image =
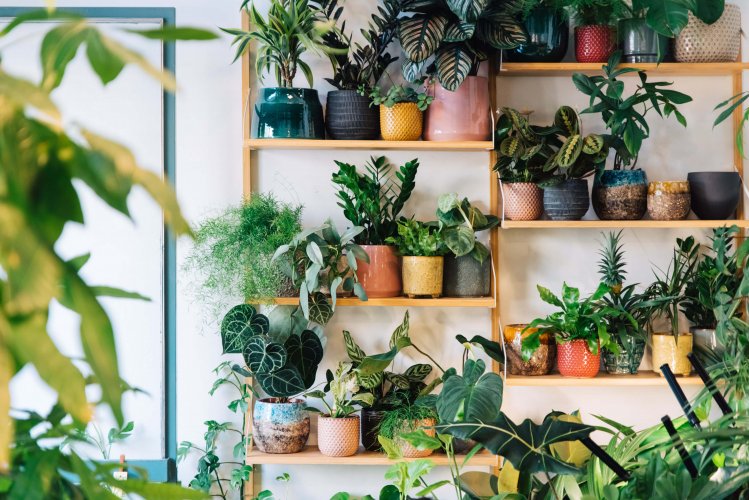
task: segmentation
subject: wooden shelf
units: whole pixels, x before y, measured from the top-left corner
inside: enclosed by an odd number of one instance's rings
[[[597,377],[591,378],[580,378],[564,377],[557,373],[544,376],[520,376],[508,375],[504,385],[511,387],[589,387],[606,386],[627,387],[668,386],[666,381],[660,374],[650,371],[641,371],[636,375],[613,375],[603,372],[599,373]],[[702,380],[697,376],[676,377],[682,386],[703,386]]]
[[[382,453],[365,451],[361,449],[357,454],[349,457],[329,457],[322,454],[316,446],[307,446],[302,452],[291,454],[267,454],[254,449],[246,456],[246,463],[250,465],[333,465],[370,466],[389,466],[395,463]],[[495,467],[498,463],[497,457],[485,451],[477,453],[466,465]],[[448,459],[445,454],[435,453],[427,458],[439,466],[448,466]],[[463,456],[457,455],[458,464],[462,463]],[[415,459],[403,459],[409,461]]]
[[[684,228],[714,228],[735,225],[742,228],[749,228],[749,221],[743,220],[693,220],[662,221],[654,220],[590,220],[568,221],[539,220],[529,221],[514,221],[506,220],[502,222],[502,229],[567,229],[576,228],[599,229],[634,228],[643,228],[658,229],[671,228],[675,229]]]
[[[457,141],[453,142],[431,141],[395,141],[373,140],[322,140],[300,139],[249,139],[244,142],[245,147],[254,150],[412,150],[474,152],[483,152],[492,151],[494,146],[492,141]]]
[[[749,63],[735,62],[721,63],[629,63],[621,64],[620,67],[632,67],[645,70],[652,75],[690,76],[709,76],[724,75],[729,76],[749,68]],[[502,64],[498,76],[568,76],[576,72],[590,74],[600,73],[603,63],[582,63],[572,62],[550,63],[536,63],[508,62]],[[636,72],[626,74],[637,76]]]
[[[354,297],[337,298],[336,305],[347,307],[351,306],[360,307],[458,307],[491,308],[495,308],[495,299],[491,297],[465,298],[448,297],[434,298],[410,298],[404,297],[382,298],[372,298],[366,301],[362,301]],[[274,299],[275,304],[280,305],[297,305],[299,301],[298,297],[281,297]]]

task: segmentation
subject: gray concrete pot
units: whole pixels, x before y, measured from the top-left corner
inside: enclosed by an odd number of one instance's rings
[[[491,271],[491,258],[487,257],[483,263],[479,263],[475,258],[470,255],[459,257],[452,255],[446,255],[444,263],[444,295],[450,297],[485,297],[490,295]]]

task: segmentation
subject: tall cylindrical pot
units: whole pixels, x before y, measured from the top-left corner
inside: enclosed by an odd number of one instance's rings
[[[734,216],[741,197],[742,180],[738,172],[689,172],[688,177],[689,186],[691,197],[691,208],[700,219],[707,220],[724,220]]]
[[[403,293],[409,297],[429,297],[436,298],[442,295],[444,258],[441,256],[402,256],[402,271]]]
[[[622,51],[622,58],[623,62],[635,63],[652,63],[665,60],[670,52],[670,41],[668,37],[658,33],[648,26],[646,19],[641,18],[620,19],[618,26],[619,43]]]
[[[575,27],[575,52],[577,61],[585,63],[601,63],[606,62],[611,55],[616,49],[616,31],[614,27],[606,25],[589,25]]]
[[[418,108],[416,103],[397,103],[391,107],[380,105],[380,130],[383,139],[389,141],[415,141],[420,139],[423,131],[423,113]]]
[[[689,182],[685,181],[662,181],[658,182],[650,182],[648,188],[648,197],[647,201],[648,209],[648,213],[653,220],[682,220],[687,218],[690,212],[691,198]]]
[[[358,416],[352,416],[341,418],[334,418],[322,415],[318,417],[318,448],[323,455],[334,457],[342,457],[351,456],[357,453],[359,447],[360,425],[360,421]]]
[[[738,60],[741,44],[741,12],[737,4],[726,4],[722,15],[715,23],[708,25],[700,20],[689,11],[687,25],[674,40],[675,58],[677,62],[692,63],[733,62]]]
[[[648,186],[647,177],[644,170],[607,170],[595,178],[593,185],[592,200],[593,207],[600,220],[639,220],[644,216],[647,210],[647,194]]]
[[[607,349],[603,350],[604,365],[606,369],[607,373],[614,375],[632,375],[637,374],[644,355],[646,341],[642,339],[630,337],[620,338],[616,337],[616,341],[620,350],[620,354],[615,354]]]
[[[378,440],[379,426],[386,414],[385,410],[379,410],[368,408],[366,408],[361,410],[361,442],[366,451],[379,451],[381,447]]]
[[[377,107],[371,106],[371,98],[361,95],[355,90],[337,90],[328,92],[326,114],[326,128],[330,138],[338,140],[370,140],[378,138],[380,132],[379,111]]]
[[[653,370],[662,375],[660,368],[663,364],[667,364],[674,374],[688,376],[691,372],[691,363],[686,356],[693,351],[693,337],[691,333],[680,333],[677,341],[671,333],[653,333],[652,338],[652,360]]]
[[[590,351],[587,341],[579,339],[557,344],[557,358],[558,368],[561,375],[566,377],[581,378],[591,378],[596,377],[600,369],[600,346],[596,355]]]
[[[569,35],[569,26],[568,17],[563,9],[548,7],[537,7],[531,11],[523,22],[527,36],[528,41],[515,49],[507,51],[508,59],[513,62],[560,62],[564,57],[567,51]]]
[[[305,448],[310,432],[310,419],[308,413],[305,409],[306,405],[304,401],[299,399],[288,402],[281,402],[275,398],[268,398],[255,401],[253,416],[253,444],[262,452],[272,454],[285,454],[301,452]]]
[[[530,328],[526,330],[527,324],[512,324],[504,327],[503,335],[509,373],[513,375],[532,376],[546,375],[551,372],[555,364],[557,353],[557,347],[553,337],[547,333],[540,334],[540,345],[528,361],[522,359],[522,339],[535,332],[537,328]]]
[[[484,297],[489,296],[490,292],[491,274],[491,258],[487,256],[481,264],[474,257],[469,254],[461,257],[456,257],[453,255],[447,255],[444,259],[444,273],[443,284],[445,296],[452,297]]]
[[[425,112],[424,121],[424,139],[430,141],[484,141],[489,140],[491,133],[490,108],[488,78],[480,76],[468,76],[455,91],[449,91],[437,83],[433,86],[434,100]]]
[[[590,199],[587,180],[582,179],[571,179],[556,185],[544,188],[543,198],[544,202],[544,208],[548,216],[553,220],[563,221],[570,220],[580,220],[585,215],[589,208],[590,204]]]
[[[314,139],[325,139],[325,131],[322,107],[316,89],[273,87],[260,89],[254,108],[254,117],[253,134],[255,138],[263,139],[272,138]]]
[[[540,219],[543,213],[543,190],[533,183],[528,182],[524,183],[501,183],[502,201],[502,210],[506,219],[519,221],[534,220]]]
[[[395,247],[384,245],[360,245],[369,257],[369,263],[362,260],[357,260],[357,277],[366,292],[368,298],[382,298],[399,296],[402,290],[400,258],[397,253]]]

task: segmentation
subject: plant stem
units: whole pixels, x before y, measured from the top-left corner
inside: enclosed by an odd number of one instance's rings
[[[435,359],[430,356],[430,355],[423,351],[417,346],[415,344],[411,344],[412,347],[418,352],[426,357],[444,374],[445,370],[437,363]]]
[[[550,489],[554,496],[556,500],[561,500],[556,491],[552,482],[552,480],[548,473],[548,471],[544,470],[544,474],[546,478],[549,485]]]

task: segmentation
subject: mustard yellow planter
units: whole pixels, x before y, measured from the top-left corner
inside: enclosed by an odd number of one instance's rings
[[[660,368],[663,364],[668,364],[674,374],[688,376],[691,372],[692,367],[687,357],[692,351],[693,347],[693,337],[691,333],[681,333],[677,341],[671,333],[653,333],[652,338],[652,358],[653,370],[661,375]]]
[[[437,256],[427,257],[419,256],[403,256],[402,261],[403,294],[409,297],[428,296],[434,298],[438,297],[442,294],[443,276],[443,256]]]
[[[420,139],[423,131],[423,113],[418,108],[416,103],[399,103],[389,107],[380,104],[380,124],[382,139],[389,141],[415,141]]]

